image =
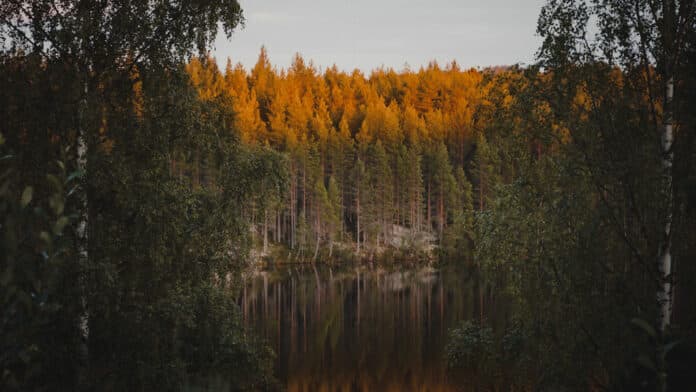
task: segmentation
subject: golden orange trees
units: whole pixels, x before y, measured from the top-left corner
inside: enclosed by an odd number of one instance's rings
[[[369,237],[362,250],[388,245],[393,225],[401,225],[415,232],[425,230],[442,235],[460,208],[456,202],[455,187],[448,186],[457,169],[475,183],[478,177],[472,173],[476,146],[475,129],[483,119],[474,115],[485,102],[488,83],[484,72],[473,69],[463,70],[454,62],[443,68],[434,62],[416,71],[379,69],[366,76],[358,70],[348,73],[332,67],[322,72],[297,54],[287,70],[278,70],[271,65],[267,51],[262,48],[256,65],[248,72],[240,65],[233,66],[229,60],[222,75],[212,61],[191,60],[188,70],[202,97],[227,96],[234,110],[234,128],[244,143],[266,145],[287,154],[289,179],[285,198],[274,212],[274,223],[265,229],[272,231],[273,239],[286,244],[304,256],[337,239],[357,241]],[[331,236],[327,235],[322,218],[339,210],[340,230],[333,226]],[[332,177],[334,203],[339,200],[342,207],[326,212],[326,192]]]

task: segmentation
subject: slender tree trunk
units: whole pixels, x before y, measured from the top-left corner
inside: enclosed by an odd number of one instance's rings
[[[306,196],[307,192],[306,191],[306,165],[303,165],[302,176],[302,203],[303,201],[302,210],[302,217],[305,218],[305,223],[306,221],[307,199]]]
[[[88,93],[88,84],[84,80],[82,96],[79,103],[78,112],[77,166],[77,168],[82,174],[82,198],[76,232],[80,274],[79,278],[81,310],[79,318],[79,327],[81,340],[79,350],[80,359],[79,370],[79,388],[83,390],[88,387],[89,361],[89,341],[90,333],[88,299],[88,275],[89,256],[88,252],[89,246],[88,240],[89,202],[87,181],[88,159],[88,137],[86,127],[86,119],[88,107],[87,99]]]
[[[319,248],[321,236],[321,218],[319,209],[319,205],[317,202],[316,211],[316,222],[315,220],[316,228],[316,235],[315,248],[313,258],[313,262],[317,259]]]
[[[267,210],[268,209],[264,208],[264,224],[263,228],[264,232],[263,237],[263,253],[267,255],[268,249],[268,217]]]
[[[428,232],[430,232],[431,226],[431,185],[430,181],[428,181],[427,194],[427,224]]]
[[[670,326],[673,300],[672,285],[672,265],[671,248],[672,236],[671,227],[673,219],[673,183],[672,168],[674,155],[673,150],[673,108],[674,86],[673,61],[675,49],[674,48],[676,13],[674,0],[663,0],[663,45],[664,49],[663,60],[664,73],[662,79],[664,83],[663,125],[661,139],[662,177],[662,201],[664,218],[657,260],[660,284],[656,295],[659,309],[658,322],[661,338],[664,338]],[[658,391],[666,392],[668,388],[667,379],[667,365],[664,351],[658,346],[657,351]]]
[[[290,204],[289,208],[290,214],[290,245],[291,249],[295,249],[296,236],[296,232],[297,216],[296,212],[297,196],[297,187],[294,166],[291,169],[291,175]]]
[[[409,198],[409,221],[411,229],[415,229],[416,228],[415,215],[415,199],[414,201],[415,194],[412,194]]]
[[[356,237],[357,249],[357,253],[360,254],[360,242],[361,244],[360,237],[361,233],[360,222],[361,211],[360,210],[360,193],[359,184],[356,189]]]
[[[422,187],[417,187],[416,190],[417,193],[414,195],[415,199],[414,198],[415,204],[415,211],[416,227],[417,231],[421,231],[422,227],[422,204],[420,203],[420,199],[422,196]]]
[[[251,220],[252,224],[251,225],[253,229],[251,230],[252,240],[252,244],[255,245],[256,234],[257,234],[258,229],[255,218],[256,218],[255,202],[253,200],[251,203]]]
[[[673,142],[673,109],[674,81],[671,66],[673,39],[672,31],[674,20],[674,1],[666,0],[663,3],[664,25],[664,44],[666,53],[664,58],[665,74],[665,91],[663,121],[663,128],[661,138],[661,145],[663,180],[662,196],[664,201],[664,219],[658,257],[658,267],[660,274],[661,285],[657,293],[657,299],[660,310],[658,324],[663,335],[671,323],[672,301],[672,280],[671,271],[672,267],[671,250],[671,232],[673,200],[672,177],[673,152],[672,148]]]
[[[314,253],[313,257],[313,261],[316,261],[318,255],[320,240],[319,242],[319,237],[317,234],[317,238],[316,240]]]
[[[276,244],[281,242],[282,234],[282,224],[280,207],[278,207],[276,211],[276,233],[275,240]]]
[[[442,240],[444,228],[445,219],[444,214],[445,216],[444,209],[444,186],[442,183],[439,198],[439,228],[440,240]]]

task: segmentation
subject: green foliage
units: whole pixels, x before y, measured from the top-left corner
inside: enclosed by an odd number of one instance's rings
[[[68,388],[74,380],[74,360],[79,337],[74,327],[78,309],[77,304],[78,293],[72,283],[76,280],[77,266],[71,255],[71,239],[65,229],[71,218],[65,214],[63,209],[68,191],[74,184],[76,176],[67,174],[62,160],[54,162],[51,170],[41,182],[30,186],[18,174],[16,158],[7,148],[0,137],[0,205],[0,255],[0,305],[3,310],[0,325],[0,390],[15,391],[43,388],[48,385],[58,388]]]
[[[264,186],[270,193],[283,185],[285,164],[279,154],[241,147],[230,121],[234,114],[225,95],[198,96],[181,63],[195,47],[202,50],[213,38],[220,22],[230,30],[242,19],[238,4],[233,1],[201,4],[138,3],[48,4],[34,4],[24,16],[19,3],[0,10],[0,29],[3,35],[13,28],[13,47],[2,47],[0,100],[3,120],[0,131],[8,137],[1,156],[11,149],[12,157],[2,160],[2,255],[2,327],[2,389],[16,390],[181,390],[186,385],[206,384],[208,378],[223,378],[229,389],[254,390],[272,388],[271,353],[243,331],[232,295],[248,252],[248,223],[242,215],[254,192]],[[76,216],[88,216],[88,255],[79,258],[75,234]],[[86,171],[76,170],[75,150],[82,131],[87,142]],[[81,341],[83,316],[90,331]]]
[[[463,383],[475,383],[476,387],[491,390],[502,387],[507,388],[524,388],[529,385],[534,374],[540,370],[539,366],[533,360],[534,347],[541,344],[534,340],[531,328],[520,320],[514,320],[499,331],[494,331],[492,327],[486,324],[482,324],[469,320],[463,322],[458,326],[450,330],[445,352],[449,372]]]
[[[238,145],[232,131],[225,128],[224,109],[216,108],[216,102],[184,101],[174,113],[160,102],[177,102],[177,98],[195,94],[194,90],[153,74],[152,80],[143,74],[142,94],[150,103],[137,123],[124,123],[110,153],[93,158],[91,169],[95,200],[99,200],[100,211],[92,217],[90,245],[90,262],[93,266],[90,282],[90,360],[112,371],[101,381],[115,389],[128,389],[146,386],[177,390],[189,379],[198,380],[209,374],[223,374],[235,388],[267,382],[270,377],[269,356],[248,341],[236,316],[237,308],[231,297],[237,274],[246,263],[249,245],[247,223],[242,217],[243,208],[251,203],[257,189],[264,187],[270,192],[282,184],[282,158],[265,150],[250,151]],[[202,156],[211,156],[197,188],[196,181],[174,176],[166,159],[185,145],[167,143],[164,135],[175,130],[184,144],[188,140]],[[167,128],[162,125],[179,121],[178,128]],[[112,350],[114,342],[119,342],[119,350]]]
[[[342,193],[336,180],[332,175],[329,179],[327,207],[329,211],[328,218],[331,228],[330,229],[330,235],[333,240],[342,232],[342,218],[343,214],[342,197]]]
[[[483,326],[471,321],[465,321],[458,327],[451,330],[448,338],[448,342],[445,351],[447,359],[448,367],[452,369],[462,368],[483,370],[490,365],[494,354],[494,343],[493,332],[490,327]]]
[[[659,274],[656,267],[657,253],[666,217],[677,217],[689,209],[690,202],[682,199],[681,209],[668,209],[662,190],[665,174],[657,148],[661,122],[660,77],[664,71],[660,38],[666,26],[646,20],[664,16],[649,10],[648,2],[594,2],[549,0],[540,17],[539,32],[545,40],[539,54],[544,73],[534,67],[492,81],[490,99],[480,114],[491,120],[478,138],[476,156],[469,172],[482,210],[475,219],[476,259],[489,277],[514,294],[516,315],[526,326],[529,338],[538,343],[527,352],[544,372],[533,377],[541,389],[573,389],[581,385],[591,389],[626,390],[648,389],[667,384],[667,364],[657,329],[651,325],[658,315],[655,292]],[[693,139],[675,150],[675,163],[694,153]],[[687,111],[675,112],[685,130],[694,128]],[[692,244],[673,242],[682,255],[694,253]],[[693,231],[693,219],[680,217],[680,230]],[[681,189],[688,181],[686,176],[673,175],[674,189]],[[589,24],[598,22],[597,35],[591,40]],[[694,270],[680,271],[681,277],[690,281]],[[638,317],[649,322],[634,322],[639,328],[628,327]],[[636,24],[636,18],[642,19],[643,26]]]
[[[460,167],[455,171],[456,189],[460,197],[451,201],[454,207],[452,222],[446,229],[443,236],[440,247],[440,260],[451,262],[460,262],[463,260],[470,263],[473,261],[474,239],[474,215],[472,190],[472,186],[466,177],[464,170]]]

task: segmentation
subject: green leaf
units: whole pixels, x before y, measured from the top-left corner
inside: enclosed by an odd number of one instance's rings
[[[636,326],[640,329],[643,330],[646,334],[652,338],[656,338],[657,335],[655,330],[654,327],[644,320],[637,318],[633,318],[630,323]]]
[[[63,213],[64,209],[64,202],[61,196],[57,194],[55,194],[50,198],[49,203],[50,206],[56,215],[59,215]]]
[[[69,174],[69,175],[65,181],[65,183],[69,183],[70,182],[74,179],[78,178],[82,178],[84,172],[80,170],[77,170],[73,172]]]
[[[43,231],[39,234],[39,238],[44,241],[47,246],[50,246],[52,242],[52,238],[50,234],[48,232],[44,231]]]
[[[57,176],[51,174],[47,174],[46,177],[48,181],[51,185],[51,189],[59,193],[62,193],[63,187],[62,183],[61,182],[58,178]]]
[[[21,197],[21,207],[23,208],[27,206],[31,201],[33,196],[33,189],[31,186],[27,186],[24,190]]]
[[[55,223],[53,229],[53,233],[56,235],[61,235],[65,226],[69,223],[69,219],[65,216],[61,216]]]

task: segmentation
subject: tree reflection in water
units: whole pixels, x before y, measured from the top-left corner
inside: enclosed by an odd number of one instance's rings
[[[301,391],[450,391],[456,390],[446,371],[443,350],[449,329],[462,320],[486,317],[489,323],[503,322],[504,314],[495,311],[496,299],[489,291],[480,289],[478,281],[464,271],[456,269],[437,270],[427,266],[402,270],[389,270],[378,267],[331,267],[318,265],[281,267],[249,274],[239,300],[245,323],[254,332],[266,338],[278,355],[276,366],[277,375],[287,386],[288,392]]]

